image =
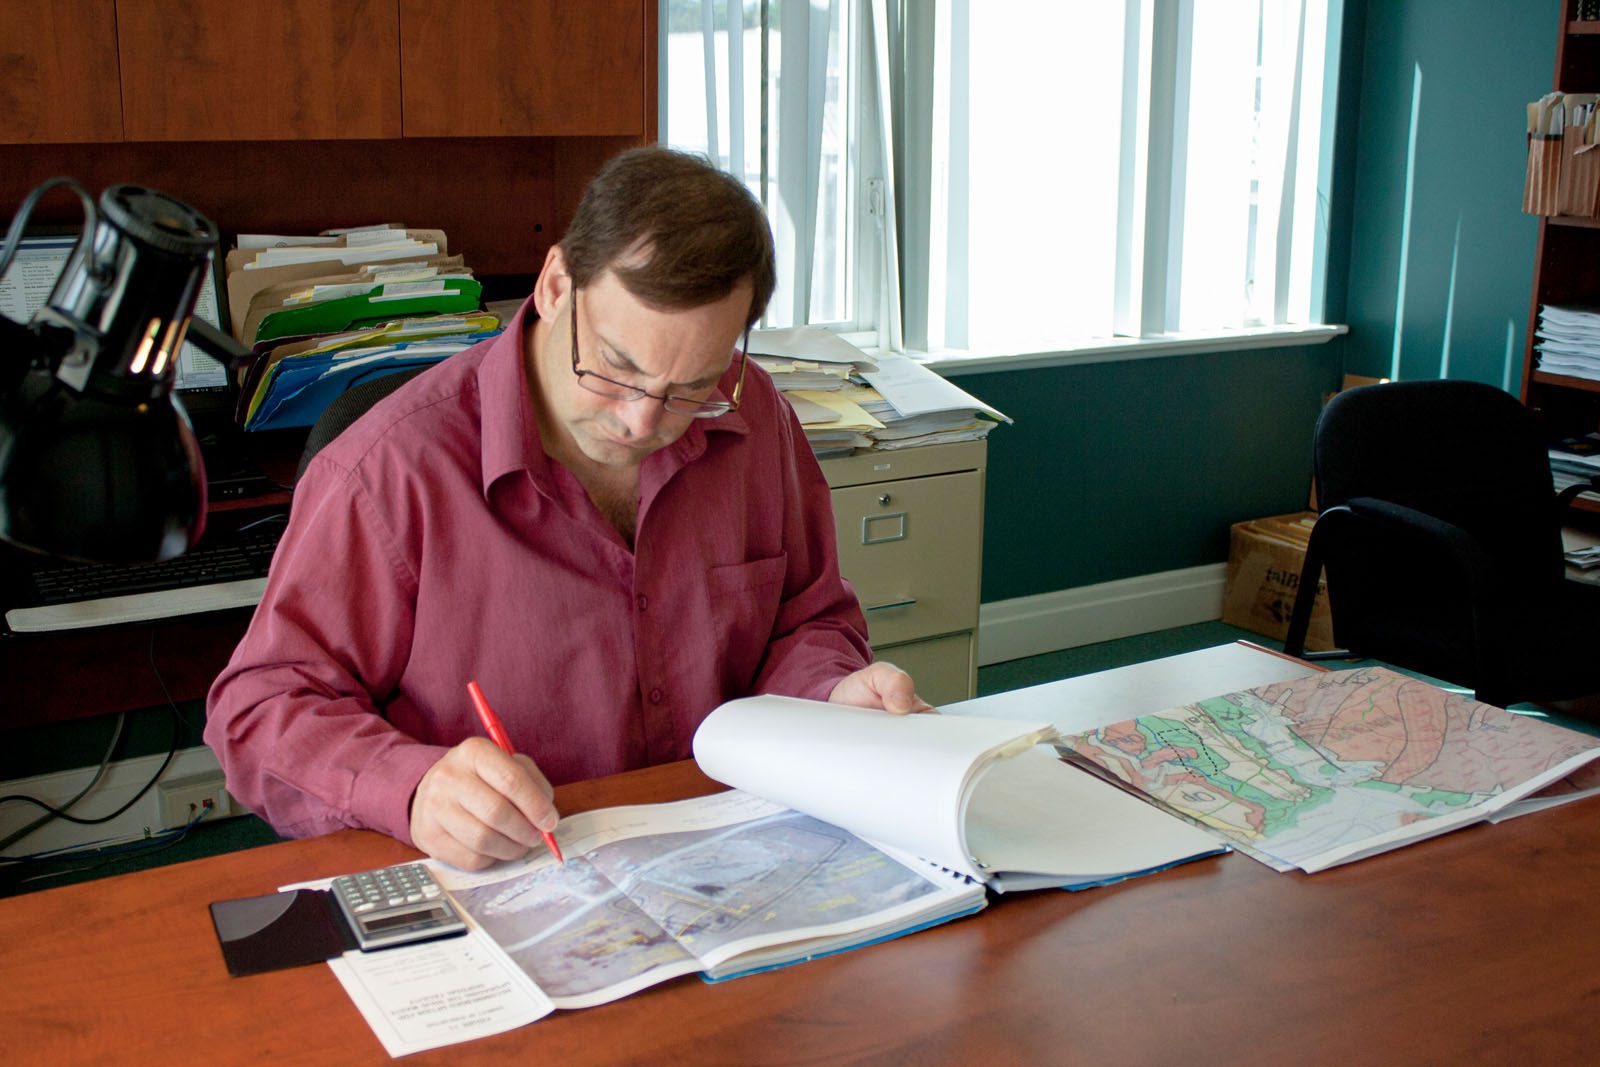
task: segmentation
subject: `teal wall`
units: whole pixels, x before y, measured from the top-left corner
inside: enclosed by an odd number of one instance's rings
[[[1226,560],[1229,523],[1304,508],[1308,497],[1310,437],[1323,395],[1337,387],[1343,372],[1388,377],[1394,343],[1408,158],[1414,158],[1401,347],[1401,377],[1437,377],[1448,346],[1448,376],[1505,384],[1509,341],[1511,388],[1516,389],[1532,278],[1536,221],[1519,213],[1525,161],[1521,109],[1552,84],[1559,0],[1346,0],[1344,10],[1327,285],[1327,319],[1349,324],[1350,335],[1323,346],[963,375],[958,383],[1018,420],[991,433],[982,600],[990,602]],[[1422,70],[1415,155],[1409,149],[1415,70]]]
[[[989,602],[1226,560],[1228,525],[1241,520],[1304,509],[1309,493],[1310,434],[1324,393],[1339,381],[1338,355],[1332,344],[964,375],[956,382],[1014,418],[1015,426],[999,426],[990,434],[981,598]]]
[[[1523,107],[1551,88],[1560,8],[1559,0],[1416,0],[1381,2],[1364,5],[1364,63],[1360,89],[1346,317],[1352,332],[1341,343],[1349,373],[1390,377],[1399,308],[1401,379],[1438,378],[1448,356],[1447,377],[1471,379],[1518,389],[1537,232],[1536,219],[1520,213],[1525,165]],[[1405,211],[1408,159],[1412,160],[1409,234]],[[1402,253],[1406,264],[1403,307],[1400,302]],[[1415,99],[1416,146],[1409,151]]]

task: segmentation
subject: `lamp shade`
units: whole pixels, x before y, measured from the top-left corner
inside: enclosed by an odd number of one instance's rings
[[[194,433],[179,403],[167,394],[137,402],[72,390],[45,372],[33,372],[0,416],[0,538],[25,548],[67,558],[99,562],[161,561],[181,554],[203,533],[206,502],[204,473]]]
[[[166,560],[188,549],[203,532],[206,500],[203,464],[189,419],[172,393],[173,371],[217,237],[215,225],[190,207],[158,192],[132,184],[107,188],[96,211],[85,193],[86,229],[45,303],[27,324],[0,319],[0,539],[37,552],[84,561],[111,563]],[[3,255],[10,263],[16,223]]]

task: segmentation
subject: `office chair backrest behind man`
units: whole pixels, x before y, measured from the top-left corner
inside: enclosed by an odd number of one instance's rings
[[[1561,532],[1563,501],[1554,494],[1546,446],[1536,415],[1499,388],[1469,381],[1419,381],[1353,388],[1332,398],[1318,423],[1312,452],[1322,511],[1312,535],[1285,650],[1302,653],[1312,597],[1325,564],[1335,643],[1352,651],[1475,689],[1480,700],[1501,705],[1522,700],[1564,700],[1600,692],[1600,667],[1590,637],[1600,616],[1600,590],[1565,580]]]

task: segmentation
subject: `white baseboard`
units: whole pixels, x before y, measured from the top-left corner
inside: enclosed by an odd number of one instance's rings
[[[1220,618],[1223,609],[1226,564],[1216,563],[985,604],[980,606],[978,663],[984,665]]]
[[[80,825],[56,818],[4,850],[6,855],[26,855],[54,849],[139,840],[162,829],[162,809],[157,787],[152,786],[129,810],[104,824]],[[72,808],[72,815],[95,817],[117,810],[154,777],[164,758],[164,753],[113,762],[95,788]],[[59,807],[92,781],[95,768],[89,767],[41,775],[0,784],[0,795],[27,794]],[[167,780],[221,770],[213,750],[205,745],[178,751],[161,778]],[[38,806],[13,801],[0,807],[0,839],[23,827],[44,813]]]

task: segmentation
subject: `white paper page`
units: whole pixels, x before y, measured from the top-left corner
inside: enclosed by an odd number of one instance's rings
[[[318,376],[318,380],[345,373],[367,364],[384,362],[397,358],[419,358],[437,355],[447,356],[466,349],[470,345],[443,343],[414,343],[405,347],[391,346],[353,349],[354,355],[338,357]]]
[[[870,356],[830,330],[813,326],[803,326],[779,329],[765,329],[752,333],[749,340],[748,354],[783,357],[816,362],[865,365],[870,366],[877,362],[877,357]]]
[[[886,843],[970,876],[983,877],[964,848],[962,836],[963,800],[971,771],[1009,744],[1047,727],[1042,723],[926,715],[895,716],[881,711],[775,696],[758,696],[724,703],[701,724],[694,738],[694,753],[701,770],[710,777],[842,827],[867,840]]]
[[[1201,830],[1080,769],[1064,764],[1048,749],[1036,749],[996,763],[980,779],[970,803],[967,824],[968,846],[991,872],[1037,872],[1063,875],[1062,884],[1090,881],[1157,868],[1218,850],[1224,844]]]
[[[314,255],[317,250],[309,250],[304,258],[285,255],[276,256],[269,262],[252,262],[244,264],[243,270],[252,270],[304,262],[321,261],[338,262],[348,266],[398,259],[434,255],[438,253],[437,243],[414,243],[410,244],[376,248],[360,247],[319,250],[327,254]],[[269,255],[275,250],[268,250],[257,255]],[[286,253],[291,250],[277,250]]]
[[[974,397],[931,370],[901,354],[887,353],[876,357],[878,366],[876,371],[863,371],[862,375],[895,409],[900,415],[908,417],[937,411],[972,410],[981,411],[1009,423],[1013,421],[998,410]]]
[[[505,1032],[531,1023],[554,1011],[554,1005],[518,970],[509,966],[481,931],[473,928],[464,936],[371,953],[351,952],[328,962],[329,966],[388,1053],[394,1057]]]
[[[302,236],[259,234],[238,234],[235,247],[242,250],[261,250],[271,248],[306,246],[330,246],[339,244],[339,237],[330,235]]]
[[[1234,643],[956,703],[942,708],[944,715],[1010,719],[1039,719],[1051,722],[1062,734],[1070,735],[1216,696],[1306,676],[1315,670],[1303,663],[1244,645]]]

